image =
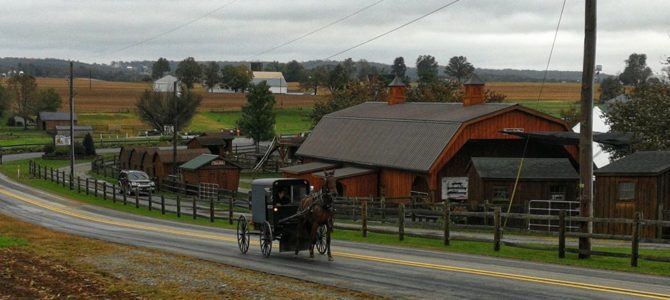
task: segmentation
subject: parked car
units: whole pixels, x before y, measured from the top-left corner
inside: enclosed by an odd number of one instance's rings
[[[145,172],[136,170],[122,170],[120,173],[118,178],[119,184],[123,192],[129,195],[137,191],[141,193],[155,192],[155,183],[151,179]]]

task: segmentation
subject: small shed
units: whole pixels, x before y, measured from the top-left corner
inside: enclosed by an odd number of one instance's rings
[[[602,168],[594,171],[595,180],[594,216],[602,218],[621,218],[632,219],[635,212],[640,212],[643,219],[670,220],[670,151],[640,151],[613,162]],[[600,233],[630,235],[632,228],[630,224],[617,224],[595,223],[594,231]],[[670,237],[670,227],[660,228],[654,226],[641,226],[641,236],[647,238],[655,238]]]
[[[519,176],[519,180],[512,207],[512,212],[526,212],[530,201],[536,200],[545,201],[576,201],[579,177],[574,167],[568,158],[525,158]],[[486,201],[494,205],[508,206],[510,200],[522,158],[477,157],[473,157],[467,169],[467,182],[466,186],[467,204],[472,210],[476,209]]]
[[[52,133],[56,131],[56,126],[70,126],[70,116],[69,112],[40,112],[38,118],[38,128],[41,130],[52,132]],[[77,117],[75,113],[74,118],[74,124],[77,125]]]
[[[173,166],[173,150],[159,150],[154,153],[152,161],[154,173],[153,176],[159,179],[162,179],[173,173],[172,172]],[[208,149],[183,149],[177,151],[176,159],[176,163],[178,166],[189,161],[194,158],[202,154],[210,154]]]
[[[309,163],[302,164],[281,168],[280,171],[282,172],[282,176],[288,178],[295,178],[304,179],[308,181],[312,186],[315,186],[315,183],[319,182],[319,187],[323,178],[313,176],[313,173],[324,172],[322,171],[331,170],[338,167],[338,165],[333,163],[319,162],[311,162]]]
[[[233,152],[232,151],[234,135],[228,132],[215,132],[213,133],[206,133],[200,136],[194,138],[190,140],[187,144],[187,149],[192,149],[207,148],[212,154],[217,155],[224,155],[227,153]]]
[[[183,183],[193,185],[198,185],[201,183],[209,183],[218,184],[219,188],[231,191],[237,191],[239,184],[239,180],[241,168],[240,166],[226,159],[219,155],[207,154],[202,154],[179,166],[182,177]]]
[[[377,195],[378,177],[376,170],[354,167],[343,167],[345,168],[334,169],[334,176],[337,180],[337,187],[338,195],[346,197],[368,197]],[[325,176],[324,172],[316,172],[311,175],[318,179],[313,182],[309,182],[314,186],[314,190],[320,189],[323,185],[325,180]]]
[[[173,92],[175,82],[179,82],[177,78],[171,75],[167,75],[155,81],[153,86],[153,90],[157,92]],[[177,86],[177,92],[180,92],[180,87],[178,83]]]

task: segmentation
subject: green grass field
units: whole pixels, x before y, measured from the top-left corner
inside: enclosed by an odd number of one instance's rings
[[[13,247],[25,245],[27,243],[25,240],[17,238],[9,237],[2,236],[2,233],[0,233],[0,249],[3,248]]]
[[[560,114],[561,110],[567,110],[572,106],[570,105],[575,105],[575,102],[563,101],[509,101],[509,103],[516,103],[523,106],[551,115],[555,117],[560,118]],[[579,106],[576,107],[579,109]]]
[[[347,230],[335,230],[333,237],[336,240],[352,241],[375,244],[460,253],[479,255],[573,266],[668,276],[670,276],[670,264],[640,260],[640,267],[636,268],[630,267],[630,260],[625,258],[599,257],[594,255],[591,259],[583,260],[577,259],[576,255],[568,253],[566,259],[559,259],[555,251],[547,251],[515,248],[503,246],[499,252],[494,252],[492,243],[463,241],[456,240],[452,241],[450,246],[444,246],[440,240],[412,237],[406,236],[404,241],[399,241],[397,235],[369,233],[367,238],[362,237],[360,232]],[[150,217],[201,225],[228,228],[235,228],[235,224],[231,225],[223,221],[219,221],[212,223],[205,219],[194,220],[189,217],[177,218],[175,214],[169,213],[161,215],[159,211],[149,211],[144,208],[136,209],[133,204],[125,206],[118,202],[107,201],[89,195],[81,194],[50,182],[38,179],[32,179],[27,176],[28,161],[20,161],[0,165],[0,171],[11,178],[25,184],[65,197],[85,203],[121,211]],[[641,249],[640,254],[666,257],[670,256],[667,250],[659,250]],[[626,253],[631,250],[627,247],[617,247],[607,248],[601,247],[593,250]],[[67,165],[68,161],[40,161],[39,163],[54,167],[59,167]],[[21,170],[22,177],[17,177],[17,168]]]

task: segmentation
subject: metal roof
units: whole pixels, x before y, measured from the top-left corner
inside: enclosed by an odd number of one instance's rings
[[[311,173],[317,171],[328,170],[337,167],[337,164],[330,163],[316,162],[312,162],[310,163],[302,164],[281,168],[280,171],[291,174],[302,175],[300,174]]]
[[[521,171],[520,178],[525,180],[556,179],[561,179],[578,180],[579,176],[573,166],[567,158],[525,158]],[[470,166],[475,169],[480,178],[485,179],[515,179],[521,162],[521,158],[476,157],[472,157]]]
[[[602,168],[594,171],[594,174],[599,175],[657,175],[666,172],[670,170],[670,151],[639,151],[613,162]]]
[[[483,85],[486,83],[474,73],[472,73],[472,75],[464,83],[464,85]]]
[[[338,179],[359,176],[374,173],[375,171],[371,169],[358,168],[352,167],[344,167],[346,168],[342,168],[333,170],[334,171],[334,175],[333,176]],[[312,175],[316,177],[324,178],[325,176],[323,172],[316,172],[312,174]]]
[[[42,121],[61,121],[70,120],[70,116],[69,112],[40,112],[39,115],[39,119]],[[77,117],[75,113],[74,118],[74,120],[77,120]]]
[[[202,154],[198,156],[181,165],[180,168],[190,170],[196,170],[204,166],[209,164],[213,161],[218,159],[225,160],[218,155],[206,154]],[[225,162],[228,164],[232,165],[237,166],[227,161]]]
[[[176,163],[184,163],[202,154],[208,154],[210,153],[209,149],[203,148],[197,149],[187,149],[177,150]],[[158,155],[161,163],[172,163],[173,157],[173,150],[158,150],[155,155]]]
[[[423,172],[427,172],[464,122],[512,107],[514,104],[483,104],[464,107],[461,103],[424,103],[414,102],[395,105],[389,105],[385,102],[367,102],[325,116],[317,125],[299,149],[296,155],[319,159],[352,163],[360,165],[379,166]]]
[[[395,86],[400,87],[404,87],[406,86],[402,81],[400,77],[396,75],[393,80],[388,86],[389,87],[393,87]]]

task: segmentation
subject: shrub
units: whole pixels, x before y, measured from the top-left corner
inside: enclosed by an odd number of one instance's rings
[[[86,134],[83,141],[83,146],[85,155],[89,156],[93,156],[96,155],[96,151],[94,142],[92,137],[90,134]]]
[[[45,153],[46,154],[50,154],[55,152],[55,146],[52,144],[48,144],[44,146],[43,150]]]

